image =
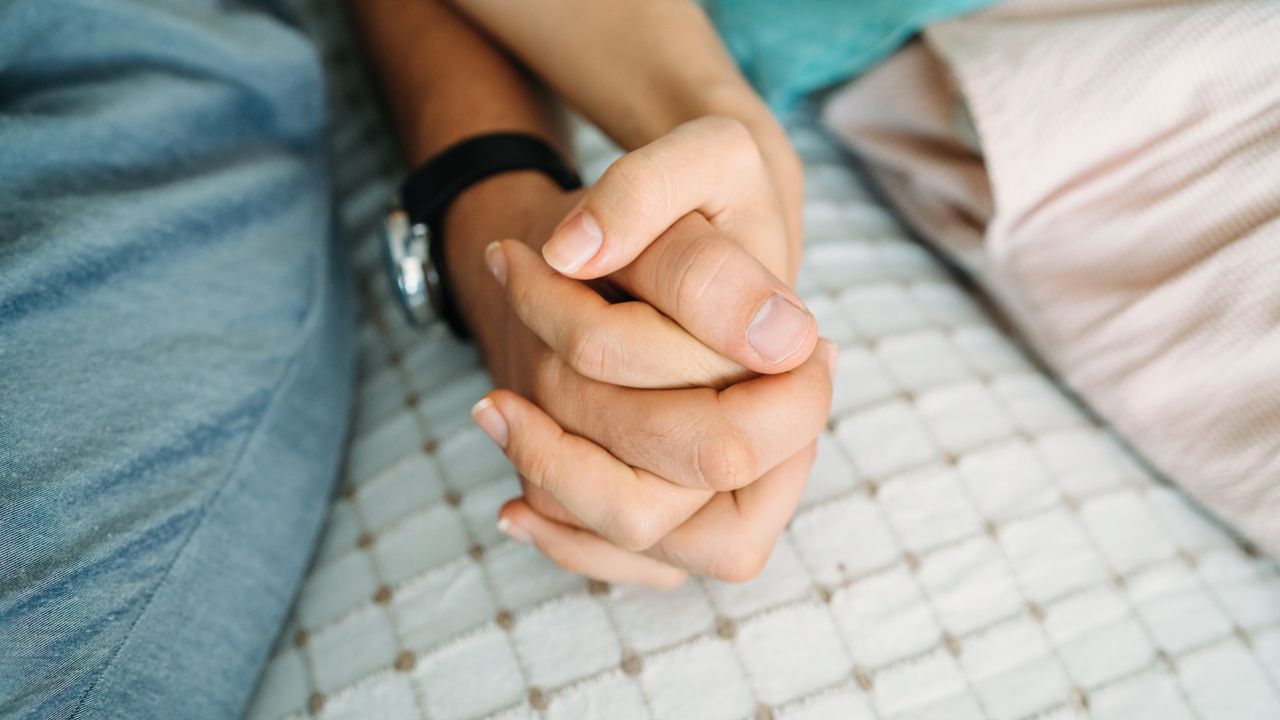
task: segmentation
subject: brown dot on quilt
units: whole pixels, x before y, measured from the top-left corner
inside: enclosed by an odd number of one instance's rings
[[[357,547],[364,549],[370,547],[373,543],[374,538],[369,532],[363,532],[358,536],[357,543]]]
[[[721,616],[716,619],[715,628],[716,634],[723,639],[730,640],[736,636],[737,628],[736,622],[732,618]]]
[[[535,709],[541,711],[546,710],[549,705],[549,699],[543,691],[536,687],[530,687],[528,693],[528,698],[531,706]]]
[[[637,676],[643,671],[643,662],[642,658],[633,652],[627,651],[624,655],[620,665],[621,669],[626,675],[633,676]]]
[[[409,393],[405,399],[405,403],[408,408],[415,408],[419,401],[419,396],[415,393]]]
[[[380,604],[385,604],[390,601],[392,594],[391,588],[385,584],[379,586],[373,596],[373,602]]]
[[[312,715],[317,715],[323,710],[325,702],[325,696],[321,693],[317,691],[313,691],[308,698],[308,712]]]
[[[434,454],[438,448],[438,442],[433,438],[427,438],[423,444],[423,451],[427,454]]]
[[[588,592],[592,595],[598,596],[607,594],[609,591],[609,585],[605,582],[589,578],[587,586]]]
[[[293,640],[296,647],[300,648],[305,647],[309,639],[308,631],[304,628],[300,628],[295,632]]]
[[[821,584],[815,584],[815,591],[820,600],[825,603],[830,603],[832,599],[832,593],[830,589]]]
[[[469,548],[468,553],[472,560],[479,562],[483,560],[485,552],[483,547],[478,544],[474,544]]]
[[[989,537],[994,540],[998,540],[999,528],[997,524],[991,520],[987,520],[984,524],[984,530]]]
[[[944,633],[943,637],[944,643],[952,656],[957,657],[961,654],[961,646],[959,640],[953,635],[949,633]]]
[[[873,678],[863,668],[855,667],[853,674],[855,680],[859,687],[865,692],[870,692],[873,688]]]
[[[1238,639],[1248,648],[1253,648],[1254,642],[1252,637],[1244,627],[1236,625],[1233,630]]]
[[[904,562],[912,572],[918,572],[921,566],[918,557],[913,553],[907,550],[903,555]]]
[[[416,663],[415,654],[411,651],[406,649],[401,651],[397,656],[394,663],[395,669],[402,672],[407,672],[413,669]]]
[[[504,630],[510,630],[514,625],[514,617],[510,611],[505,609],[501,609],[496,614],[495,621],[498,626]]]
[[[1026,605],[1029,613],[1033,618],[1040,622],[1045,621],[1045,615],[1043,609],[1036,603],[1032,601],[1027,601]]]
[[[445,493],[444,499],[447,504],[452,507],[459,507],[462,501],[462,495],[457,490],[451,489]]]
[[[1086,690],[1080,687],[1076,687],[1073,691],[1072,700],[1073,705],[1079,710],[1086,712],[1089,710],[1089,697]]]

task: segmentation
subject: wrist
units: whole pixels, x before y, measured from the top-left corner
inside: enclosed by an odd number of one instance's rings
[[[524,240],[530,236],[533,227],[543,215],[538,211],[567,194],[549,177],[535,170],[500,173],[473,184],[457,196],[449,208],[444,219],[445,241],[449,257],[459,257],[474,252],[481,253],[492,240],[512,238]]]
[[[445,268],[454,299],[489,365],[501,353],[503,341],[507,337],[508,307],[502,290],[490,273],[484,259],[485,248],[494,240],[517,239],[532,244],[547,239],[538,235],[549,207],[567,209],[567,194],[550,178],[537,171],[505,172],[488,178],[469,187],[454,200],[444,218]],[[551,226],[540,234],[549,235]]]

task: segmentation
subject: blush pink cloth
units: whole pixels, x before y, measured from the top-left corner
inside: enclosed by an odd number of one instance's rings
[[[1280,5],[1272,0],[1185,2],[1126,0],[1019,0],[930,28],[922,39],[832,96],[824,113],[828,126],[866,160],[870,172],[911,223],[983,285],[1059,375],[1160,471],[1269,552],[1280,557]]]

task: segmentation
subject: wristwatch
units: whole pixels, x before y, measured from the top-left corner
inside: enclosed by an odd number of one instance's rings
[[[398,196],[382,222],[381,242],[386,269],[394,292],[411,326],[426,326],[434,316],[441,317],[455,336],[465,339],[469,333],[448,287],[443,224],[445,213],[456,197],[473,184],[499,173],[526,170],[542,171],[566,191],[582,187],[580,178],[548,143],[531,135],[503,132],[477,136],[456,143],[415,171],[403,182]]]

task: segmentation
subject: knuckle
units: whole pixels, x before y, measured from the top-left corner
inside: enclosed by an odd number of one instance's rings
[[[556,468],[550,453],[543,452],[533,448],[525,448],[520,453],[518,471],[528,479],[530,483],[552,495],[556,493]]]
[[[651,510],[628,508],[622,510],[611,518],[608,532],[604,533],[611,542],[623,549],[632,552],[642,552],[653,547],[665,534],[658,517]]]
[[[733,158],[743,160],[745,167],[749,167],[762,160],[754,136],[749,128],[740,119],[723,116],[709,116],[705,118],[710,124],[711,130],[717,138],[717,142],[720,148]]]
[[[723,115],[707,115],[698,120],[723,140],[732,142],[751,141],[750,131],[742,121],[734,117]]]
[[[719,492],[732,491],[746,486],[756,479],[757,461],[755,449],[749,440],[736,428],[727,427],[719,431],[706,434],[700,441],[696,453],[698,476],[707,488]]]
[[[683,317],[693,308],[700,306],[711,289],[722,283],[723,276],[732,258],[733,248],[728,242],[722,242],[711,232],[697,238],[692,238],[669,262],[676,271],[668,275],[670,285],[668,291],[675,303],[675,311]]]
[[[763,548],[756,544],[740,540],[722,552],[709,574],[716,579],[730,583],[745,583],[758,577],[766,565],[771,555],[771,548]]]
[[[608,204],[613,212],[626,218],[644,218],[664,213],[669,203],[669,182],[661,166],[645,149],[641,148],[624,155],[609,165],[596,187],[609,190],[607,196],[598,199]]]
[[[588,378],[605,381],[622,356],[617,338],[610,328],[586,322],[579,322],[571,331],[568,342],[568,360],[570,367]]]

